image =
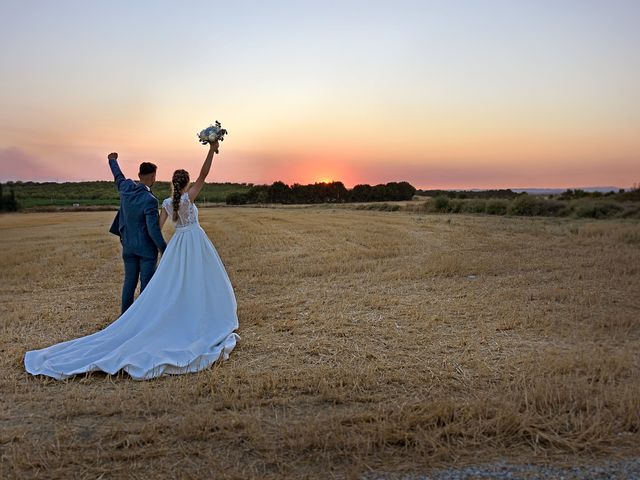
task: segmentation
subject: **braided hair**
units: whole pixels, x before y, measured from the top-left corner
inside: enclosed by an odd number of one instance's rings
[[[175,223],[178,219],[178,215],[180,203],[181,196],[182,192],[188,184],[190,180],[189,174],[186,170],[180,169],[174,172],[172,179],[172,191],[173,220]]]

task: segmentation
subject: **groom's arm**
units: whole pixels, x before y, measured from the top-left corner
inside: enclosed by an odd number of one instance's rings
[[[145,219],[148,232],[153,241],[162,254],[166,248],[166,243],[162,235],[159,224],[159,217],[157,201],[154,198],[150,198],[145,207]]]
[[[121,170],[117,162],[118,154],[114,152],[108,155],[109,165],[113,174],[117,189],[120,190],[121,185],[126,179]]]

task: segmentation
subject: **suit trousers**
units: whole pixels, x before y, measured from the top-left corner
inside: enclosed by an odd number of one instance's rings
[[[143,291],[155,272],[157,263],[157,255],[154,257],[142,257],[135,254],[123,252],[123,256],[125,275],[122,292],[122,301],[121,312],[123,313],[130,307],[134,300],[134,294],[139,278],[140,282],[140,293]]]

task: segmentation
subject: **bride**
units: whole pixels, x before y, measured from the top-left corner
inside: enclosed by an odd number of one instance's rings
[[[227,359],[240,337],[234,332],[238,327],[236,299],[229,278],[216,250],[198,222],[198,210],[194,202],[203,187],[219,145],[217,141],[212,143],[197,180],[189,187],[189,174],[184,170],[175,170],[172,180],[173,195],[163,201],[160,217],[160,229],[169,217],[175,225],[175,233],[168,244],[155,273],[135,302],[114,322],[99,332],[42,349],[26,352],[24,360],[26,371],[34,375],[44,375],[58,379],[65,379],[73,375],[100,370],[112,375],[122,369],[137,381],[170,374],[180,374],[202,370],[220,358]]]

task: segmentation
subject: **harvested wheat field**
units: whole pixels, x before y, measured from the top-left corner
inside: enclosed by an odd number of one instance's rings
[[[24,352],[97,331],[118,317],[123,270],[118,240],[107,232],[114,212],[41,213],[2,215],[0,225],[1,272],[0,477],[9,478],[356,478],[376,472],[427,472],[436,466],[494,460],[556,462],[639,456],[640,445],[640,222],[627,220],[588,221],[364,211],[322,208],[234,208],[202,209],[200,219],[226,266],[238,298],[241,341],[229,360],[201,373],[137,382],[125,376],[87,375],[61,382],[27,375],[22,364]]]

